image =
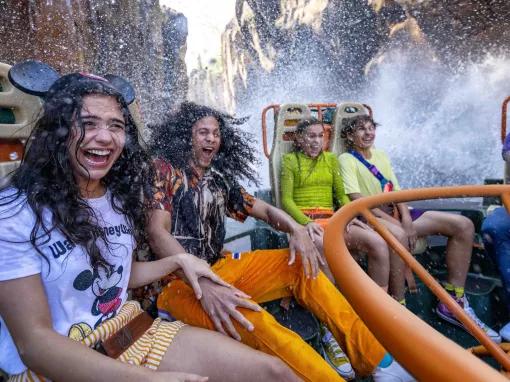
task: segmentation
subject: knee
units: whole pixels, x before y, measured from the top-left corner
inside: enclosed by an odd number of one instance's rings
[[[467,240],[473,240],[474,234],[475,232],[474,225],[470,219],[463,216],[459,216],[456,220],[455,229],[456,236],[460,236]]]
[[[409,250],[409,240],[407,235],[404,230],[399,228],[400,229],[396,230],[393,232],[392,233],[399,242],[408,250]]]
[[[373,259],[381,262],[385,261],[389,261],[389,251],[388,246],[384,239],[378,235],[375,235],[369,239],[367,243],[367,249],[369,257]]]
[[[290,381],[297,380],[297,378],[293,371],[281,360],[279,358],[272,356],[267,356],[262,366],[259,370],[261,371],[261,376],[265,376],[260,380],[277,381]]]

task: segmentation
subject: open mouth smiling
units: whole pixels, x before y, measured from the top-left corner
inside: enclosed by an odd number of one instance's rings
[[[99,166],[103,165],[107,163],[113,151],[114,150],[108,149],[85,149],[87,150],[82,150],[85,158],[88,164],[90,164],[94,166]]]

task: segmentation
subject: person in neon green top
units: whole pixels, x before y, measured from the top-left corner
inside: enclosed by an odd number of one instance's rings
[[[323,226],[335,210],[350,201],[344,191],[338,160],[335,154],[323,150],[324,140],[324,127],[317,119],[307,119],[301,121],[296,128],[296,137],[293,151],[284,155],[282,161],[280,190],[283,209],[298,222],[306,227],[315,244],[322,253],[323,233]],[[382,238],[370,228],[355,218],[349,227],[346,236],[347,246],[352,250],[367,253],[368,259],[368,273],[373,280],[385,290],[388,290],[390,267],[390,255],[386,244]],[[333,280],[332,275],[325,266],[323,272]]]
[[[501,337],[477,317],[464,294],[464,288],[470,263],[474,230],[472,222],[464,216],[438,211],[420,211],[409,209],[405,203],[399,203],[395,205],[371,209],[373,213],[408,250],[413,251],[418,237],[425,237],[429,235],[443,235],[448,237],[446,256],[448,276],[445,288],[463,309],[494,342],[501,342]],[[370,116],[363,115],[345,119],[342,127],[341,136],[348,150],[339,157],[345,190],[351,200],[400,189],[389,159],[384,152],[373,147],[376,136],[376,124]],[[393,277],[390,282],[390,291],[395,298],[404,303],[405,282],[403,268],[396,262],[391,263]],[[436,313],[443,319],[467,330],[464,326],[442,302],[437,305]]]

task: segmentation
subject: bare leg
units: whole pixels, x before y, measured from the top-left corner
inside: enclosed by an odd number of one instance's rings
[[[224,382],[251,381],[301,381],[286,364],[277,358],[258,351],[217,332],[190,326],[183,327],[174,339],[163,359],[159,371],[175,371],[193,373],[209,377],[209,382],[220,381]]]
[[[398,254],[390,249],[390,267],[389,288],[390,292],[395,299],[399,301],[405,298],[405,264]],[[407,236],[401,226],[387,221],[383,219],[378,219],[395,237],[404,247],[409,250],[409,246]]]
[[[448,237],[446,260],[448,271],[448,282],[457,287],[464,287],[471,258],[472,245],[474,234],[474,227],[471,221],[467,218],[463,216],[455,214],[435,211],[427,211],[413,223],[419,237],[424,236],[438,234],[443,235]]]
[[[390,256],[386,241],[374,231],[367,230],[357,226],[351,226],[349,231],[346,235],[346,241],[348,248],[367,253],[368,261],[368,275],[380,286],[387,291],[388,290],[390,270]]]

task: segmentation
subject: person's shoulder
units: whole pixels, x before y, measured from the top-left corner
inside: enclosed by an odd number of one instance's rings
[[[286,153],[282,156],[282,160],[284,163],[291,164],[297,161],[297,154],[295,151],[291,151],[291,152]]]
[[[350,163],[355,163],[354,159],[355,160],[356,159],[353,155],[348,152],[344,152],[338,156],[338,159],[341,164]]]
[[[32,212],[27,201],[26,195],[14,187],[10,187],[0,191],[0,218],[5,218],[9,215],[17,214],[22,213],[31,214]]]
[[[388,161],[390,160],[388,155],[384,150],[373,147],[371,151],[374,156],[381,159]]]

